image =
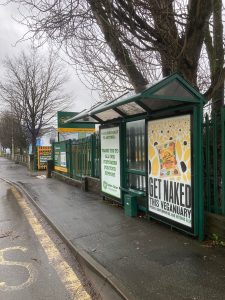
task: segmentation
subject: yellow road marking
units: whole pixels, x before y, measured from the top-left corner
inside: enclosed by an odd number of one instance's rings
[[[81,282],[73,270],[66,261],[65,261],[53,242],[50,238],[45,230],[38,220],[35,216],[31,209],[27,204],[25,200],[13,186],[12,191],[33,230],[44,250],[47,256],[50,263],[56,271],[60,279],[68,291],[72,299],[76,299],[83,300],[91,299],[90,295],[86,292]]]

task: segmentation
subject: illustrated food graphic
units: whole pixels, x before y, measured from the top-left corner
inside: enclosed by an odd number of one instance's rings
[[[159,158],[160,162],[160,177],[169,176],[175,176],[179,175],[179,173],[177,165],[176,155],[175,148],[175,144],[174,142],[170,142],[163,145],[162,147],[158,147]]]
[[[152,121],[149,122],[148,139],[149,172],[149,176],[150,175],[154,177],[168,178],[187,183],[190,183],[191,179],[191,153],[190,124],[191,123],[189,114],[184,116],[181,116]]]

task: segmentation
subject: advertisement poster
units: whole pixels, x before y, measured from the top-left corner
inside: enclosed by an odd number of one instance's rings
[[[54,148],[54,168],[57,172],[58,171],[66,173],[68,172],[68,170],[66,166],[66,159],[65,144],[55,143]]]
[[[60,157],[60,163],[61,167],[66,167],[66,152],[61,152]]]
[[[54,160],[55,166],[60,166],[60,145],[56,145],[55,143],[54,152]]]
[[[148,191],[149,211],[190,228],[192,227],[192,190],[191,175],[192,171],[191,160],[191,115],[182,115],[184,116],[172,117],[148,122]]]
[[[101,190],[105,193],[117,198],[121,198],[120,183],[120,154],[119,131],[119,127],[113,127],[111,128],[107,128],[101,129]]]
[[[38,148],[37,146],[38,152],[38,168],[39,170],[43,170],[47,169],[47,161],[52,159],[52,147],[48,146],[39,146]]]

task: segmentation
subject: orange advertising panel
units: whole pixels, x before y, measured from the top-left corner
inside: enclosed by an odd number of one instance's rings
[[[52,147],[50,146],[39,146],[38,148],[37,146],[38,162],[38,170],[46,170],[47,168],[47,161],[50,159],[52,159]]]

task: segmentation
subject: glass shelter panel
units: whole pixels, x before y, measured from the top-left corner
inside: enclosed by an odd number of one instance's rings
[[[115,119],[121,117],[121,115],[112,109],[109,109],[109,110],[101,112],[95,115],[99,118],[104,121]]]
[[[147,112],[144,109],[134,102],[130,102],[132,103],[121,105],[122,106],[118,106],[118,109],[124,113],[128,115],[134,115],[143,113]]]
[[[127,150],[127,165],[128,169],[134,169],[144,171],[145,169],[145,121],[143,120],[138,120],[140,121],[129,122],[126,124],[126,128]]]
[[[128,176],[128,188],[135,189],[146,192],[146,180],[145,176],[142,175],[130,174]]]
[[[185,98],[194,99],[194,96],[183,87],[179,82],[179,81],[176,80],[165,86],[156,92],[154,95],[162,96],[173,97],[178,97]]]
[[[178,106],[184,103],[185,102],[180,101],[166,100],[155,99],[151,99],[145,98],[147,99],[143,99],[139,102],[141,102],[146,106],[153,111],[159,110],[161,109],[165,109],[170,107],[173,106],[173,107]]]

